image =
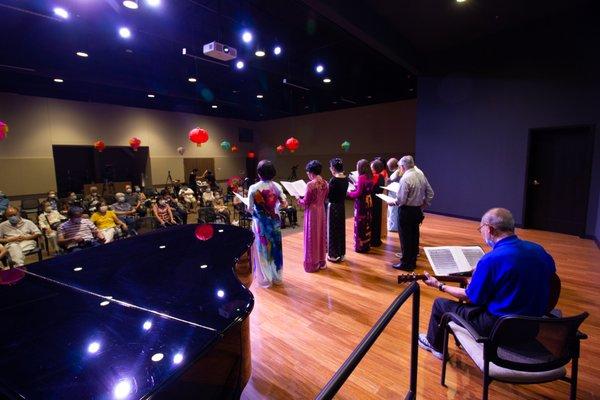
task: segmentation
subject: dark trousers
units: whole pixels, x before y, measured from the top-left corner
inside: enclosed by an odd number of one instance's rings
[[[423,213],[420,207],[406,206],[400,206],[398,214],[398,223],[400,240],[402,248],[402,252],[401,265],[405,267],[412,268],[416,268],[416,261],[419,250],[419,227],[424,218]]]
[[[453,312],[463,318],[473,326],[478,333],[484,336],[488,335],[497,320],[495,316],[482,309],[469,304],[461,303],[444,298],[436,298],[433,305],[428,327],[427,338],[429,342],[436,351],[442,352],[444,333],[439,324],[444,313],[449,312]]]

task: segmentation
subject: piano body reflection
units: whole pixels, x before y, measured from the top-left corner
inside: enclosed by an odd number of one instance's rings
[[[249,316],[255,302],[248,288],[253,277],[249,251],[254,236],[247,230],[228,225],[187,225],[167,229],[58,257],[27,266],[23,277],[12,285],[0,285],[0,397],[24,399],[238,399],[251,373],[249,329]],[[197,235],[199,229],[204,229],[202,235]]]

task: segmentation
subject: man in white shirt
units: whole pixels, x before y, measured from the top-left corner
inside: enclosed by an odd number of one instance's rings
[[[0,244],[4,245],[8,251],[12,259],[16,266],[23,266],[25,263],[25,253],[36,248],[38,244],[37,239],[41,234],[39,228],[31,221],[20,217],[18,208],[10,207],[6,209],[5,214],[7,221],[0,223]]]
[[[416,261],[419,250],[419,245],[420,225],[424,218],[422,210],[426,207],[430,205],[434,195],[433,191],[423,172],[415,169],[414,160],[412,156],[403,156],[399,163],[399,169],[402,176],[400,179],[400,188],[397,195],[397,199],[395,203],[389,203],[387,204],[399,206],[398,223],[402,252],[401,263],[393,264],[393,268],[408,271],[413,271],[416,267]]]

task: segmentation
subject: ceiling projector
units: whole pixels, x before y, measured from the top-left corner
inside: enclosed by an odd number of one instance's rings
[[[203,46],[203,54],[210,57],[223,61],[228,61],[237,58],[237,52],[235,48],[214,41],[209,43],[208,43]]]

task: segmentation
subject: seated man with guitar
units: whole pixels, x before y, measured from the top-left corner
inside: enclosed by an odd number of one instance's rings
[[[419,346],[430,352],[438,358],[442,359],[443,333],[439,326],[443,313],[453,312],[466,319],[482,335],[488,335],[498,318],[505,315],[542,316],[547,313],[549,304],[555,305],[558,298],[555,292],[555,264],[553,259],[540,245],[519,239],[514,232],[514,218],[508,209],[495,208],[485,212],[478,229],[484,241],[493,249],[481,258],[473,274],[471,281],[466,288],[448,286],[425,272],[425,283],[462,301],[458,302],[437,297],[433,305],[427,334],[421,333],[419,337]],[[478,310],[473,312],[476,305]]]

